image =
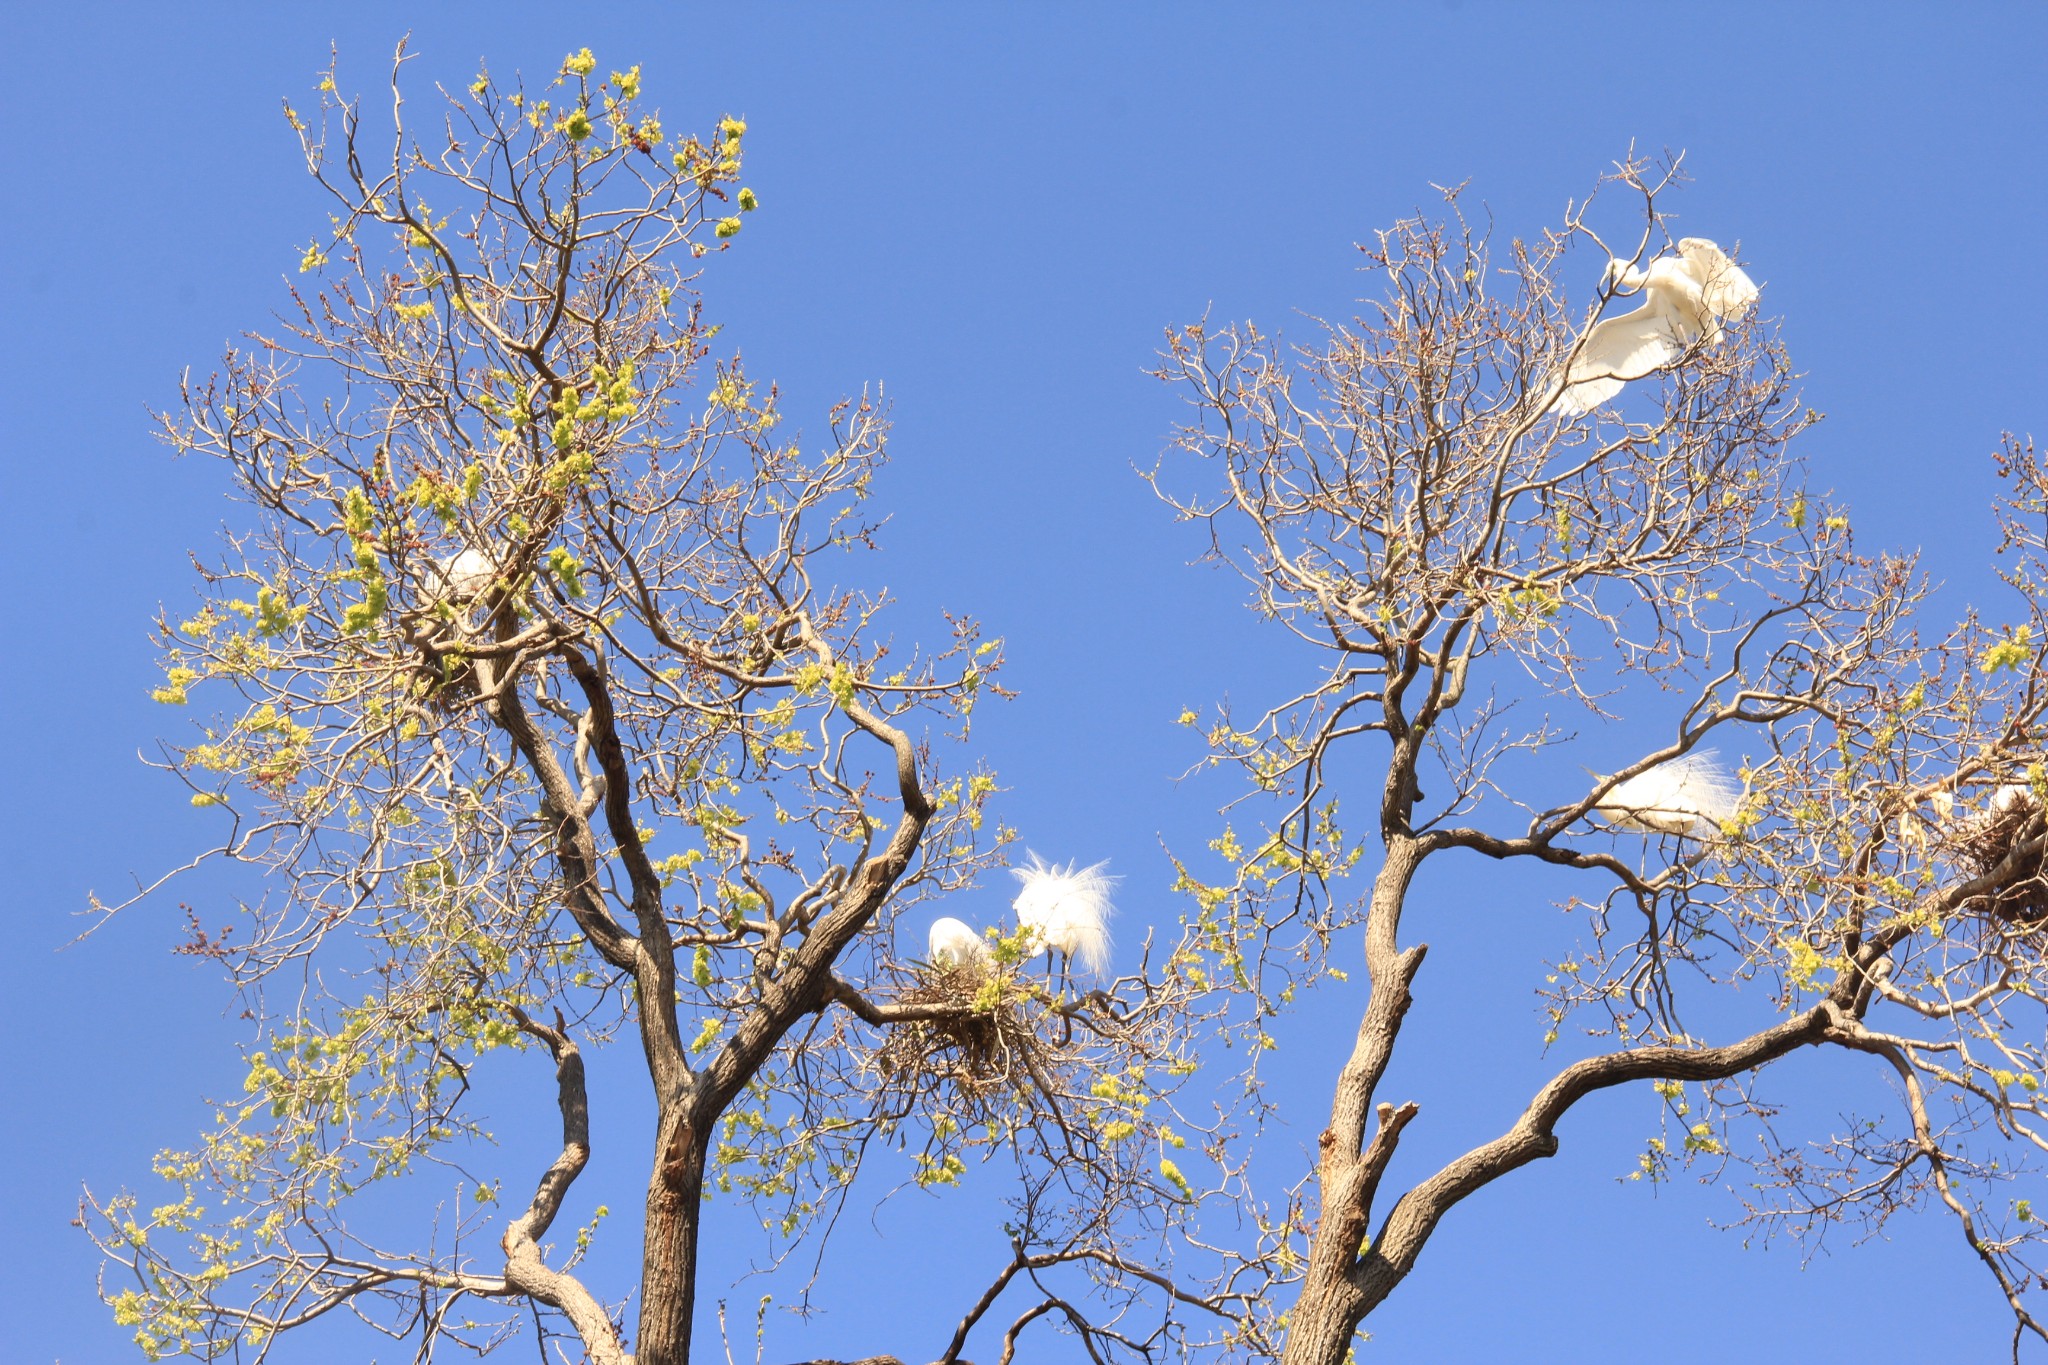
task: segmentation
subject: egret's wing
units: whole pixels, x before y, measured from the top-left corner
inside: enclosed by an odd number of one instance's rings
[[[1641,811],[1631,805],[1615,803],[1611,793],[1607,803],[1594,807],[1594,813],[1617,828],[1634,832],[1652,834],[1660,832],[1660,826],[1653,822],[1656,813]]]
[[[468,548],[451,557],[432,561],[433,573],[441,590],[460,598],[471,598],[488,588],[496,576],[496,567],[490,556],[475,548]]]
[[[1576,416],[1589,411],[1619,393],[1626,383],[1622,379],[1604,378],[1572,382],[1556,402],[1556,410],[1563,415]]]
[[[1690,833],[1695,816],[1683,808],[1677,786],[1670,775],[1659,769],[1653,769],[1623,782],[1609,792],[1594,811],[1613,825],[1643,833]]]
[[[1678,359],[1685,349],[1664,310],[1648,304],[1618,318],[1606,319],[1593,328],[1571,369],[1571,378],[1611,377],[1626,380],[1642,378]]]
[[[1013,903],[1021,924],[1034,930],[1038,942],[1070,954],[1087,970],[1098,973],[1107,966],[1110,944],[1107,922],[1113,911],[1110,896],[1118,879],[1105,873],[1106,862],[1083,868],[1049,863],[1027,850],[1027,865],[1011,869],[1022,885]]]
[[[1010,869],[1021,884],[1019,892],[1012,903],[1022,925],[1035,928],[1042,927],[1055,911],[1067,871],[1047,862],[1034,852],[1027,851],[1027,865]]]
[[[1718,317],[1731,320],[1738,319],[1746,313],[1759,296],[1759,289],[1752,279],[1711,240],[1698,238],[1684,238],[1677,246],[1700,285],[1702,301],[1709,310]]]
[[[2002,814],[2024,801],[2031,801],[2032,793],[2029,785],[2022,783],[2001,784],[1994,792],[1989,805],[1990,811],[1994,814]]]
[[[1651,303],[1618,317],[1604,320],[1592,327],[1566,375],[1566,389],[1558,403],[1559,410],[1569,415],[1582,413],[1617,394],[1625,382],[1643,377],[1676,360],[1684,351],[1663,310]]]
[[[1709,750],[1688,755],[1664,767],[1683,767],[1677,778],[1678,806],[1698,817],[1702,837],[1710,837],[1737,814],[1742,794],[1739,783],[1719,765],[1716,755]]]

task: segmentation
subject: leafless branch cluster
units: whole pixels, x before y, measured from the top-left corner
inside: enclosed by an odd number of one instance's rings
[[[1640,213],[1619,249],[1592,202],[1572,206],[1561,229],[1499,249],[1450,192],[1447,220],[1407,220],[1362,249],[1378,287],[1361,318],[1292,348],[1248,325],[1170,331],[1160,374],[1187,396],[1192,414],[1152,477],[1165,499],[1251,587],[1251,606],[1324,656],[1314,684],[1251,718],[1222,710],[1208,727],[1209,765],[1237,770],[1244,794],[1217,850],[1224,876],[1183,871],[1203,922],[1290,927],[1258,960],[1324,967],[1336,931],[1362,918],[1372,991],[1322,1139],[1309,1267],[1283,1350],[1288,1362],[1339,1362],[1360,1323],[1409,1272],[1444,1211],[1555,1145],[1554,1122],[1584,1094],[1633,1080],[1652,1081],[1678,1137],[1652,1139],[1644,1173],[1757,1150],[1755,1220],[1809,1231],[1933,1200],[1948,1208],[2010,1302],[2020,1331],[2041,1331],[2022,1293],[2036,1279],[2030,1206],[1997,1195],[2018,1166],[1978,1150],[1991,1134],[2037,1145],[2039,916],[2042,471],[2027,447],[2004,452],[2013,491],[2002,512],[2022,619],[2007,627],[1970,620],[1933,646],[1918,635],[1924,585],[1912,562],[1855,553],[1845,516],[1808,493],[1787,447],[1810,422],[1777,339],[1753,319],[1693,342],[1677,360],[1586,415],[1559,409],[1560,380],[1632,271],[1580,268],[1582,245],[1640,267],[1663,248],[1676,167],[1631,159],[1609,181]],[[1426,949],[1402,943],[1401,918],[1420,864],[1458,849],[1583,873],[1586,945],[1557,959],[1547,990],[1554,1042],[1572,1020],[1600,1051],[1565,1066],[1512,1129],[1383,1201],[1379,1188],[1415,1108],[1378,1099]],[[1879,1058],[1900,1087],[1902,1127],[1878,1123],[1811,1148],[1791,1142],[1756,1073],[1792,1049],[1826,1045]],[[1602,831],[1597,808],[1620,783],[1712,746],[1730,754],[1744,794],[1733,817],[1652,844],[1640,863]],[[1372,800],[1384,856],[1354,910],[1334,885],[1361,862],[1339,819],[1333,758],[1377,739],[1386,765]],[[1581,792],[1537,797],[1574,734],[1572,711],[1641,734],[1639,756]],[[1777,1009],[1759,1014],[1719,987],[1763,976]],[[1575,273],[1602,281],[1588,308],[1571,309],[1563,285]],[[1687,1026],[1735,1030],[1738,1041],[1710,1046]],[[1276,1005],[1292,974],[1257,986]]]

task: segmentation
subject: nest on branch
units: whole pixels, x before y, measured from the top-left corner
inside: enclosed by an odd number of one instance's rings
[[[2037,932],[2048,927],[2048,868],[2044,868],[2042,809],[2030,792],[2017,788],[2009,798],[1995,802],[1990,810],[1966,823],[1950,840],[1951,851],[1968,880],[1997,879],[1990,887],[1960,902],[1958,908],[1983,918]]]
[[[429,613],[417,613],[405,621],[407,638],[417,655],[412,665],[413,694],[433,710],[446,715],[478,694],[475,663],[464,655],[457,635]]]
[[[429,706],[444,714],[452,712],[478,694],[474,663],[449,654],[430,656],[422,661],[417,675],[423,686],[423,698]]]
[[[1004,1097],[1030,1091],[1042,1092],[1060,1051],[1057,1044],[1040,1036],[1036,1026],[1043,1016],[1032,1004],[1032,996],[1012,977],[987,962],[941,963],[893,997],[896,1005],[932,1009],[933,1017],[894,1024],[877,1057],[887,1082],[914,1092],[949,1087],[970,1110],[987,1111],[1002,1103]]]

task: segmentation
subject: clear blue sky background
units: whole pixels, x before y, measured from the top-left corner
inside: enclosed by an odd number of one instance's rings
[[[1508,234],[1537,231],[1628,147],[1685,149],[1697,183],[1676,202],[1684,231],[1741,244],[1827,422],[1802,443],[1818,483],[1852,503],[1861,545],[1925,549],[1950,605],[1990,603],[1989,456],[2003,428],[2048,434],[2043,254],[2048,9],[2040,5],[546,6],[503,3],[420,6],[14,4],[0,20],[9,73],[0,98],[0,473],[4,755],[6,1120],[0,1126],[0,1360],[84,1365],[133,1355],[93,1295],[94,1252],[68,1225],[80,1183],[115,1187],[203,1122],[199,1098],[235,1085],[237,1025],[210,970],[172,955],[182,898],[212,908],[247,886],[198,880],[75,948],[85,894],[167,866],[204,836],[203,822],[135,754],[182,719],[154,706],[146,623],[158,603],[188,601],[187,554],[233,514],[214,468],[172,461],[149,437],[145,409],[270,311],[326,208],[299,173],[278,98],[305,98],[334,42],[346,87],[377,94],[394,40],[414,33],[414,81],[466,81],[478,59],[541,77],[585,43],[609,66],[639,61],[672,129],[743,112],[760,211],[705,282],[711,312],[803,417],[869,380],[887,383],[897,418],[885,579],[904,598],[897,628],[936,637],[939,609],[976,612],[1008,639],[1018,702],[987,714],[977,740],[1011,788],[1004,813],[1045,853],[1114,862],[1126,876],[1125,935],[1173,915],[1160,848],[1207,838],[1223,790],[1169,780],[1194,756],[1170,721],[1182,705],[1271,696],[1307,664],[1262,634],[1130,470],[1156,454],[1177,409],[1144,371],[1163,326],[1204,312],[1298,326],[1297,313],[1344,314],[1363,288],[1352,243],[1467,178]],[[1656,1117],[1647,1092],[1602,1097],[1565,1124],[1563,1153],[1461,1207],[1373,1328],[1362,1361],[1998,1359],[2009,1331],[2002,1306],[1950,1224],[1910,1218],[1873,1246],[1754,1250],[1708,1224],[1737,1210],[1725,1190],[1619,1184]],[[1472,873],[1427,882],[1408,931],[1435,944],[1395,1088],[1425,1103],[1410,1142],[1417,1164],[1498,1130],[1544,1073],[1531,977],[1573,938],[1538,888]],[[1005,1252],[982,1220],[994,1176],[943,1202],[909,1195],[846,1223],[808,1328],[773,1317],[768,1361],[887,1350],[925,1361]],[[1310,1149],[1359,998],[1335,994],[1282,1034],[1299,1108],[1278,1141]],[[598,1064],[598,1157],[577,1196],[637,1207],[644,1125],[623,1055]],[[509,1188],[524,1187],[552,1136],[544,1063],[526,1057],[493,1077]],[[1801,1126],[1889,1102],[1877,1073],[1780,1078]],[[337,1331],[307,1338],[287,1360],[362,1362],[380,1347]],[[749,1306],[761,1289],[714,1249],[702,1293]],[[627,1284],[630,1234],[596,1263],[601,1293]],[[1007,892],[989,886],[967,917],[992,917]],[[1046,1334],[1026,1360],[1073,1358]]]

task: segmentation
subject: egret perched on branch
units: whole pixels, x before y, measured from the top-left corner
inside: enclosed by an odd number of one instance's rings
[[[1740,786],[1718,766],[1713,751],[1701,751],[1677,757],[1622,782],[1606,794],[1593,810],[1616,827],[1643,833],[1665,833],[1705,840],[1719,836],[1723,824],[1734,817],[1742,794]]]
[[[1758,298],[1758,286],[1713,242],[1699,237],[1679,240],[1677,254],[1658,257],[1643,271],[1618,258],[1609,261],[1602,285],[1617,285],[1623,294],[1641,294],[1643,305],[1628,313],[1602,320],[1590,330],[1568,370],[1557,408],[1562,415],[1580,415],[1619,393],[1626,382],[1646,376],[1674,362],[1696,343],[1718,344],[1722,322],[1740,319]]]
[[[1079,870],[1072,862],[1064,867],[1047,862],[1027,851],[1028,865],[1011,870],[1023,886],[1013,902],[1021,926],[1028,932],[1031,953],[1058,954],[1066,961],[1078,963],[1084,971],[1099,976],[1108,966],[1111,943],[1107,922],[1113,911],[1109,895],[1117,880],[1104,872],[1107,861]]]
[[[490,556],[483,551],[472,547],[447,558],[433,560],[431,577],[447,596],[457,600],[468,601],[485,591],[497,577],[497,567]]]
[[[942,917],[934,921],[929,931],[927,961],[934,966],[950,964],[956,967],[985,964],[990,956],[989,949],[981,937],[966,923],[954,917]]]

